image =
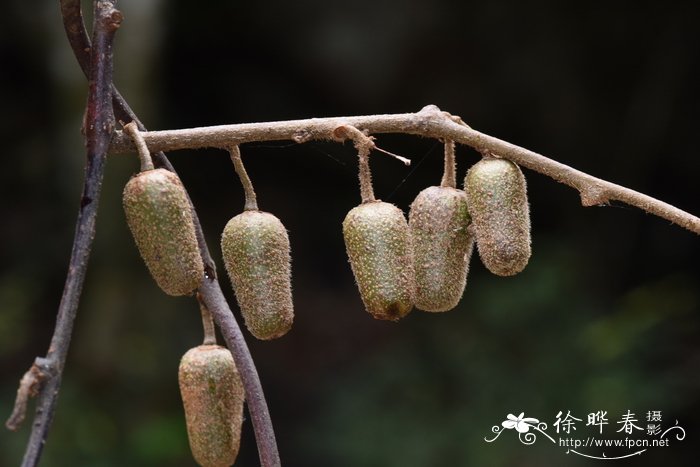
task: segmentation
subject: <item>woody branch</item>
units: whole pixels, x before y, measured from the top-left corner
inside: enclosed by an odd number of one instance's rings
[[[89,88],[85,119],[86,155],[85,177],[69,266],[63,293],[59,305],[55,328],[46,357],[39,357],[22,379],[12,416],[6,423],[7,427],[14,430],[18,428],[25,416],[28,397],[37,397],[37,405],[31,433],[27,443],[22,467],[32,467],[38,464],[53,419],[75,319],[95,232],[97,210],[101,191],[101,185],[110,139],[114,126],[114,117],[111,104],[112,62],[112,46],[115,34],[122,22],[122,15],[115,7],[115,2],[105,0],[94,4],[93,46],[88,54]]]
[[[700,235],[700,218],[664,202],[647,195],[593,176],[529,150],[472,129],[459,118],[441,110],[430,104],[417,113],[344,117],[318,118],[300,120],[226,125],[186,129],[144,132],[143,137],[151,151],[167,151],[208,147],[225,148],[249,142],[290,140],[301,143],[313,140],[335,140],[338,127],[349,126],[354,127],[368,134],[391,133],[401,133],[454,141],[471,147],[482,153],[487,152],[512,161],[524,167],[547,176],[579,191],[583,206],[605,205],[611,201],[619,201],[669,221]],[[134,149],[130,139],[121,132],[117,132],[112,142],[111,153],[129,152]]]

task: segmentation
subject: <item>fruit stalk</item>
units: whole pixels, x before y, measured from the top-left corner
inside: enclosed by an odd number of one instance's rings
[[[154,165],[145,141],[138,128],[137,123],[133,121],[124,126],[124,132],[130,136],[134,142],[140,159],[141,167],[142,172],[154,169]]]
[[[375,201],[375,197],[372,182],[371,171],[369,165],[369,156],[371,151],[375,146],[372,138],[355,127],[347,125],[340,125],[332,131],[334,136],[342,140],[347,139],[351,139],[358,152],[358,174],[359,178],[361,199],[363,203]]]
[[[456,188],[456,171],[455,148],[455,144],[454,140],[446,139],[448,140],[444,140],[444,171],[440,187]]]
[[[204,335],[203,341],[203,345],[215,345],[217,344],[215,328],[213,318],[202,297],[198,291],[196,294],[197,300],[199,304],[203,327]]]
[[[244,209],[245,211],[252,210],[258,210],[257,198],[250,178],[243,164],[241,156],[239,145],[235,145],[230,148],[230,154],[235,170],[238,175],[244,190],[245,196],[245,202]]]

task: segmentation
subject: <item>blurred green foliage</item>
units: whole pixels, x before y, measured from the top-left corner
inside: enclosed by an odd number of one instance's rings
[[[533,259],[524,273],[508,279],[491,276],[474,256],[465,296],[456,311],[435,315],[414,311],[399,324],[375,321],[363,311],[345,255],[340,226],[345,213],[359,202],[355,156],[349,144],[245,144],[243,154],[262,208],[276,214],[289,229],[292,247],[296,321],[289,336],[264,344],[248,338],[264,384],[285,466],[575,466],[592,464],[542,439],[526,447],[510,431],[491,444],[483,440],[510,413],[539,418],[551,427],[559,410],[584,418],[589,411],[608,410],[612,433],[622,413],[662,410],[666,427],[678,420],[688,437],[620,464],[692,466],[700,411],[700,250],[697,236],[637,210],[620,205],[583,209],[575,192],[526,170],[533,218]],[[120,1],[125,19],[116,44],[116,83],[149,127],[158,129],[304,117],[416,111],[430,102],[459,115],[473,127],[699,214],[697,128],[700,117],[700,35],[692,2],[652,3],[483,2],[436,0],[329,2],[144,2]],[[175,374],[180,356],[202,338],[195,300],[164,297],[149,277],[126,229],[120,191],[139,165],[133,156],[115,156],[108,163],[97,236],[55,420],[45,451],[42,466],[192,466]],[[2,139],[6,148],[0,185],[4,202],[0,204],[0,416],[9,415],[19,377],[48,345],[65,273],[82,181],[83,148],[79,128],[87,88],[63,36],[56,2],[41,5],[7,0],[0,30]],[[174,152],[172,158],[195,202],[215,257],[219,257],[218,236],[227,220],[243,208],[243,195],[227,155],[219,150]],[[378,154],[372,161],[377,196],[405,208],[422,188],[440,182],[441,146],[431,141],[396,135],[378,137],[378,145],[416,161],[411,169]],[[28,433],[28,422],[19,433],[0,432],[0,466],[18,465]],[[254,438],[247,422],[238,466],[257,465]],[[479,156],[471,150],[458,148],[459,178]],[[233,298],[221,266],[222,285]]]

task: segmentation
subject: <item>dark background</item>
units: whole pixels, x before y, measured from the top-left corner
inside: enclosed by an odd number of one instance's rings
[[[457,310],[442,314],[413,312],[398,324],[375,321],[363,310],[344,251],[340,222],[359,201],[355,156],[349,144],[246,144],[242,150],[262,208],[277,215],[288,228],[292,246],[295,323],[291,332],[279,341],[260,343],[246,333],[268,398],[285,466],[577,466],[597,463],[569,454],[540,436],[535,446],[523,446],[510,431],[491,444],[483,441],[508,413],[537,417],[551,425],[560,409],[582,418],[575,436],[583,438],[596,432],[584,426],[587,413],[608,410],[608,437],[614,437],[621,415],[631,409],[644,427],[646,411],[661,409],[665,428],[679,421],[688,437],[615,465],[696,465],[700,408],[700,244],[697,235],[625,205],[583,209],[576,192],[527,169],[533,228],[533,257],[524,273],[509,279],[490,275],[474,255],[467,290]],[[151,129],[298,118],[416,111],[431,103],[460,116],[471,126],[602,178],[633,188],[698,215],[700,32],[693,2],[485,2],[437,0],[328,2],[120,1],[125,18],[116,43],[116,84]],[[195,300],[164,296],[150,279],[125,225],[120,190],[139,166],[134,155],[113,156],[108,164],[96,239],[55,420],[42,466],[192,466],[177,385],[179,356],[202,339]],[[0,416],[9,416],[19,378],[48,345],[66,270],[83,176],[84,151],[79,130],[86,93],[85,82],[63,36],[57,2],[4,1],[0,32],[0,85],[3,167],[0,171]],[[170,155],[195,203],[217,261],[219,235],[228,219],[243,209],[242,191],[226,153],[205,149]],[[412,169],[380,154],[372,157],[376,196],[406,209],[421,188],[440,183],[442,147],[434,141],[406,136],[379,136],[379,146],[415,160]],[[18,466],[29,431],[27,422],[19,433],[0,432],[0,466]],[[258,465],[254,441],[248,421],[237,466]],[[472,149],[458,148],[458,179],[479,156]],[[222,284],[238,314],[222,265]],[[607,456],[629,453],[605,449]]]

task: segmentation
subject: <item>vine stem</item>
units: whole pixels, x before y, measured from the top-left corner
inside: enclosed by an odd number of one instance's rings
[[[29,391],[28,396],[38,396],[35,418],[22,463],[23,467],[37,466],[53,419],[79,301],[95,232],[97,214],[105,163],[114,126],[114,117],[111,104],[112,64],[112,46],[115,34],[123,19],[113,1],[95,1],[94,6],[93,45],[90,54],[88,102],[85,117],[86,153],[86,172],[67,277],[59,307],[54,332],[46,357],[37,359],[25,376],[18,392],[17,402],[25,407],[17,407],[7,424],[10,429],[16,429],[23,417],[15,418],[15,414],[24,412],[28,398],[21,394],[23,390]],[[25,378],[32,378],[36,380],[28,384]]]
[[[676,224],[696,234],[700,234],[700,218],[653,197],[593,176],[529,150],[473,129],[467,125],[458,117],[442,111],[434,105],[430,105],[415,113],[323,118],[270,122],[238,124],[196,128],[145,132],[143,136],[149,148],[166,151],[211,147],[224,148],[241,143],[290,140],[301,143],[313,140],[334,140],[334,130],[342,126],[352,126],[368,134],[389,133],[403,133],[454,141],[472,147],[480,152],[488,151],[578,190],[583,206],[605,205],[611,201],[619,201],[638,208]],[[133,149],[130,139],[117,130],[112,142],[111,153],[122,153]]]
[[[232,353],[240,372],[246,393],[247,405],[252,421],[262,467],[275,467],[281,465],[273,428],[262,388],[255,365],[240,328],[225,299],[218,282],[215,263],[211,257],[199,219],[193,206],[192,210],[198,244],[205,266],[205,280],[199,290],[202,300],[211,311],[214,306],[217,312],[212,314],[223,335],[229,349]],[[61,13],[67,37],[74,54],[85,75],[91,80],[91,65],[92,57],[99,54],[98,41],[93,48],[86,30],[79,0],[60,0]],[[28,466],[37,464],[49,428],[41,421],[55,409],[56,396],[49,403],[38,407],[28,445],[27,450],[34,449],[34,463],[22,464]],[[114,113],[120,121],[135,121],[139,130],[145,132],[145,127],[110,80],[105,84],[109,87]],[[26,391],[27,396],[32,395],[40,383],[53,371],[53,367],[46,364],[46,359],[38,357],[26,375],[40,375],[35,384],[28,384],[24,377],[19,389]],[[73,266],[82,262],[87,263],[92,234],[86,248],[82,247],[72,258],[77,258],[76,262],[71,262],[67,282],[72,281],[72,290],[81,288],[84,281],[84,272],[75,275],[81,269]],[[160,151],[152,154],[155,164],[177,174],[164,153]],[[35,434],[43,430],[38,450],[32,447]],[[70,331],[57,325],[54,333],[70,337]],[[85,218],[78,217],[78,226],[86,226]],[[44,393],[56,395],[58,390],[56,385],[53,392],[45,388]],[[75,296],[73,305],[76,309],[79,296]],[[21,411],[15,410],[8,423]],[[74,253],[79,243],[77,237],[74,243]],[[59,379],[63,368],[59,369]],[[96,209],[98,203],[92,203]]]

